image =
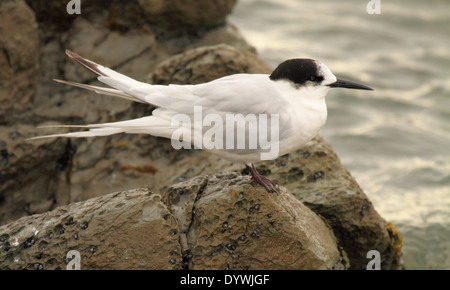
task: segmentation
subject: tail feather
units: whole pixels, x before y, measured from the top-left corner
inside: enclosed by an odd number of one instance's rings
[[[171,138],[175,130],[180,128],[171,126],[171,116],[176,112],[168,108],[179,106],[180,99],[186,96],[190,100],[194,100],[196,96],[189,94],[189,90],[180,86],[155,86],[134,80],[113,70],[86,59],[66,49],[66,54],[73,60],[92,72],[97,76],[98,80],[112,88],[88,85],[70,81],[60,80],[55,80],[57,82],[93,91],[99,93],[142,103],[152,104],[158,107],[164,106],[164,108],[154,110],[153,115],[137,119],[100,124],[78,125],[59,125],[45,126],[43,127],[64,128],[84,128],[89,130],[81,132],[74,132],[41,136],[30,138],[26,140],[31,140],[54,137],[83,137],[106,136],[119,133],[148,134],[155,136],[167,138]]]
[[[141,134],[149,134],[155,136],[162,137],[170,139],[174,131],[180,127],[172,127],[170,120],[160,118],[153,116],[147,116],[141,118],[130,120],[99,124],[79,125],[56,125],[42,126],[39,128],[85,128],[90,130],[88,131],[64,133],[33,137],[26,140],[32,140],[55,137],[84,137],[107,136],[120,133]]]
[[[54,81],[65,84],[93,91],[97,93],[106,95],[113,96],[136,102],[145,103],[145,102],[141,100],[130,95],[126,94],[121,91],[115,89],[96,86],[83,84],[75,82],[56,79],[54,79]]]
[[[92,129],[88,130],[90,131],[77,132],[73,132],[60,134],[56,134],[40,136],[29,138],[25,141],[34,140],[47,138],[58,137],[69,137],[84,138],[88,137],[105,136],[121,133],[123,132],[123,130],[119,128],[96,128]]]
[[[97,75],[98,79],[103,82],[101,78],[112,79],[121,84],[126,84],[123,88],[135,87],[144,85],[149,86],[149,84],[142,83],[120,73],[84,58],[77,54],[69,50],[66,50],[66,54],[73,60],[87,69]],[[112,86],[115,90],[107,88],[98,87],[93,91],[98,91],[101,93],[105,93],[108,95],[118,96],[123,98],[127,98],[134,101],[138,100],[143,103],[147,103],[143,97],[135,94],[131,95],[126,93],[126,91],[118,87]],[[56,80],[65,84],[74,85],[83,88],[93,90],[88,86],[86,87],[77,83],[65,81]],[[123,97],[125,95],[128,97]]]
[[[97,75],[97,79],[112,88],[107,88],[85,85],[67,81],[56,80],[59,82],[91,90],[100,93],[127,99],[134,101],[150,104],[158,107],[162,107],[172,109],[179,109],[180,105],[184,108],[186,102],[191,103],[197,102],[200,98],[191,91],[190,86],[172,85],[167,86],[159,85],[153,85],[135,80],[129,77],[96,63],[84,58],[66,49],[66,54],[73,60]]]
[[[98,76],[109,76],[117,74],[119,76],[125,78],[129,80],[134,80],[130,78],[120,74],[110,69],[96,63],[84,58],[77,54],[69,50],[66,50],[66,55],[67,55],[74,61],[78,63]]]

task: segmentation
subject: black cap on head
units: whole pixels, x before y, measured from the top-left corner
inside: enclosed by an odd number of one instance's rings
[[[308,81],[320,83],[323,79],[323,76],[319,75],[318,67],[316,61],[312,59],[291,59],[283,62],[274,70],[270,76],[270,80],[278,80],[283,79],[291,81],[296,84],[300,85],[304,85]]]
[[[283,62],[274,70],[270,76],[270,79],[275,81],[284,79],[292,82],[297,85],[303,86],[308,82],[314,84],[312,85],[317,85],[321,84],[325,77],[322,71],[319,67],[318,62],[312,59],[291,59]],[[338,79],[333,83],[326,85],[332,87],[355,89],[368,90],[373,90],[372,88],[352,82]]]

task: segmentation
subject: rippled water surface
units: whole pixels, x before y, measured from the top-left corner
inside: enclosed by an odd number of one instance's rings
[[[359,82],[375,88],[375,92],[361,91],[335,90],[329,93],[327,99],[329,114],[327,123],[320,133],[334,148],[343,162],[373,202],[379,213],[386,219],[393,222],[404,237],[403,260],[408,269],[450,269],[450,1],[380,0],[381,14],[369,15],[366,10],[367,1],[355,0],[336,1],[328,0],[311,1],[289,0],[239,0],[230,19],[265,60],[273,66],[288,58],[303,57],[318,59],[325,63],[338,77]]]

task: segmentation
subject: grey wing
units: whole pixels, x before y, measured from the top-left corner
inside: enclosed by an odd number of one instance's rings
[[[279,142],[282,137],[287,135],[286,131],[292,129],[292,123],[288,114],[282,114],[287,110],[285,101],[274,88],[268,76],[256,74],[252,75],[244,74],[239,74],[222,78],[209,83],[197,85],[192,88],[193,93],[199,97],[195,105],[202,108],[203,116],[203,130],[204,142],[212,142],[214,148],[220,147],[227,150],[219,153],[230,159],[238,159],[245,155],[247,159],[250,154],[255,153],[259,157],[261,152],[270,151],[270,147]],[[216,120],[222,121],[222,129],[216,127]],[[209,137],[213,135],[210,130],[216,133],[212,141]],[[208,118],[211,114],[213,118]],[[273,159],[273,157],[265,159]]]
[[[272,112],[276,112],[282,104],[279,94],[274,88],[267,74],[237,74],[225,77],[206,83],[198,85],[192,87],[192,91],[194,95],[199,96],[195,105],[201,106],[207,109],[213,110],[217,112],[227,112],[232,113],[239,112],[248,114],[251,113],[255,114]]]

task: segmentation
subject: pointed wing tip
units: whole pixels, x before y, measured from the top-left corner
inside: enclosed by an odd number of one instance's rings
[[[55,137],[57,136],[50,135],[46,135],[44,136],[40,136],[32,137],[24,139],[25,142],[30,142],[42,139],[46,139]]]
[[[65,50],[66,55],[73,59],[73,58],[78,57],[79,57],[79,55],[73,52],[68,49]]]
[[[78,54],[71,51],[67,49],[66,50],[65,52],[68,57],[73,60],[80,63],[81,65],[84,60],[85,62],[85,59]]]
[[[67,49],[66,50],[66,55],[68,55],[70,59],[71,59],[84,67],[92,72],[98,76],[107,76],[99,69],[99,65],[96,63],[84,58],[81,56]]]
[[[70,81],[58,79],[53,79],[53,81],[63,84],[68,85],[77,86],[77,83]]]

